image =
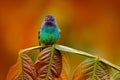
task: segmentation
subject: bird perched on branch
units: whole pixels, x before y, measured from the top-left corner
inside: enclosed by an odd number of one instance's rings
[[[60,30],[56,22],[55,18],[51,15],[47,15],[44,20],[39,32],[39,40],[41,44],[48,45],[52,45],[56,43],[60,37]]]

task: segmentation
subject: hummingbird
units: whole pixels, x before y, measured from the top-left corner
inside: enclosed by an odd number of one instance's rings
[[[38,35],[39,35],[38,39],[39,37],[39,42],[44,45],[53,45],[54,44],[59,40],[60,36],[60,30],[58,26],[54,17],[55,16],[49,15],[45,16],[45,17],[41,27]]]

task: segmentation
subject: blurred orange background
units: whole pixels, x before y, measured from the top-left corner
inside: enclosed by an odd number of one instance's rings
[[[8,71],[10,66],[11,66],[15,63],[20,49],[26,48],[38,45],[38,32],[41,24],[45,15],[50,14],[54,15],[61,30],[61,37],[59,41],[59,44],[65,45],[84,51],[98,55],[110,61],[115,64],[119,65],[120,63],[120,1],[118,0],[83,0],[85,1],[79,0],[0,0],[0,80],[5,80]],[[73,56],[74,61],[79,61],[76,57],[78,56]]]

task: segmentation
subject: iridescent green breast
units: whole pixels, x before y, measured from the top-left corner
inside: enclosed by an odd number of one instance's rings
[[[39,39],[41,43],[45,44],[46,45],[51,45],[57,42],[60,36],[60,33],[58,27],[54,26],[43,26],[41,29],[40,33],[39,36],[40,34],[40,39]]]

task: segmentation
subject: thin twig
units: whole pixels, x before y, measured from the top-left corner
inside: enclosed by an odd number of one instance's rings
[[[34,50],[42,48],[44,46],[34,46],[36,47],[32,47],[20,50],[19,54],[20,53],[25,53],[23,52]]]
[[[120,67],[116,65],[115,65],[108,61],[102,58],[101,58],[98,60],[106,64],[119,71],[120,71]]]
[[[91,58],[96,58],[99,57],[85,52],[74,49],[69,47],[60,45],[56,45],[56,49],[67,52],[72,53],[74,53],[84,56]],[[120,67],[116,65],[115,65],[108,61],[102,58],[99,58],[99,62],[100,61],[106,64],[119,71],[120,71]]]
[[[56,47],[55,48],[62,51],[71,53],[75,53],[80,55],[92,58],[95,58],[98,57],[91,54],[81,51],[65,46],[61,45],[56,45]]]

